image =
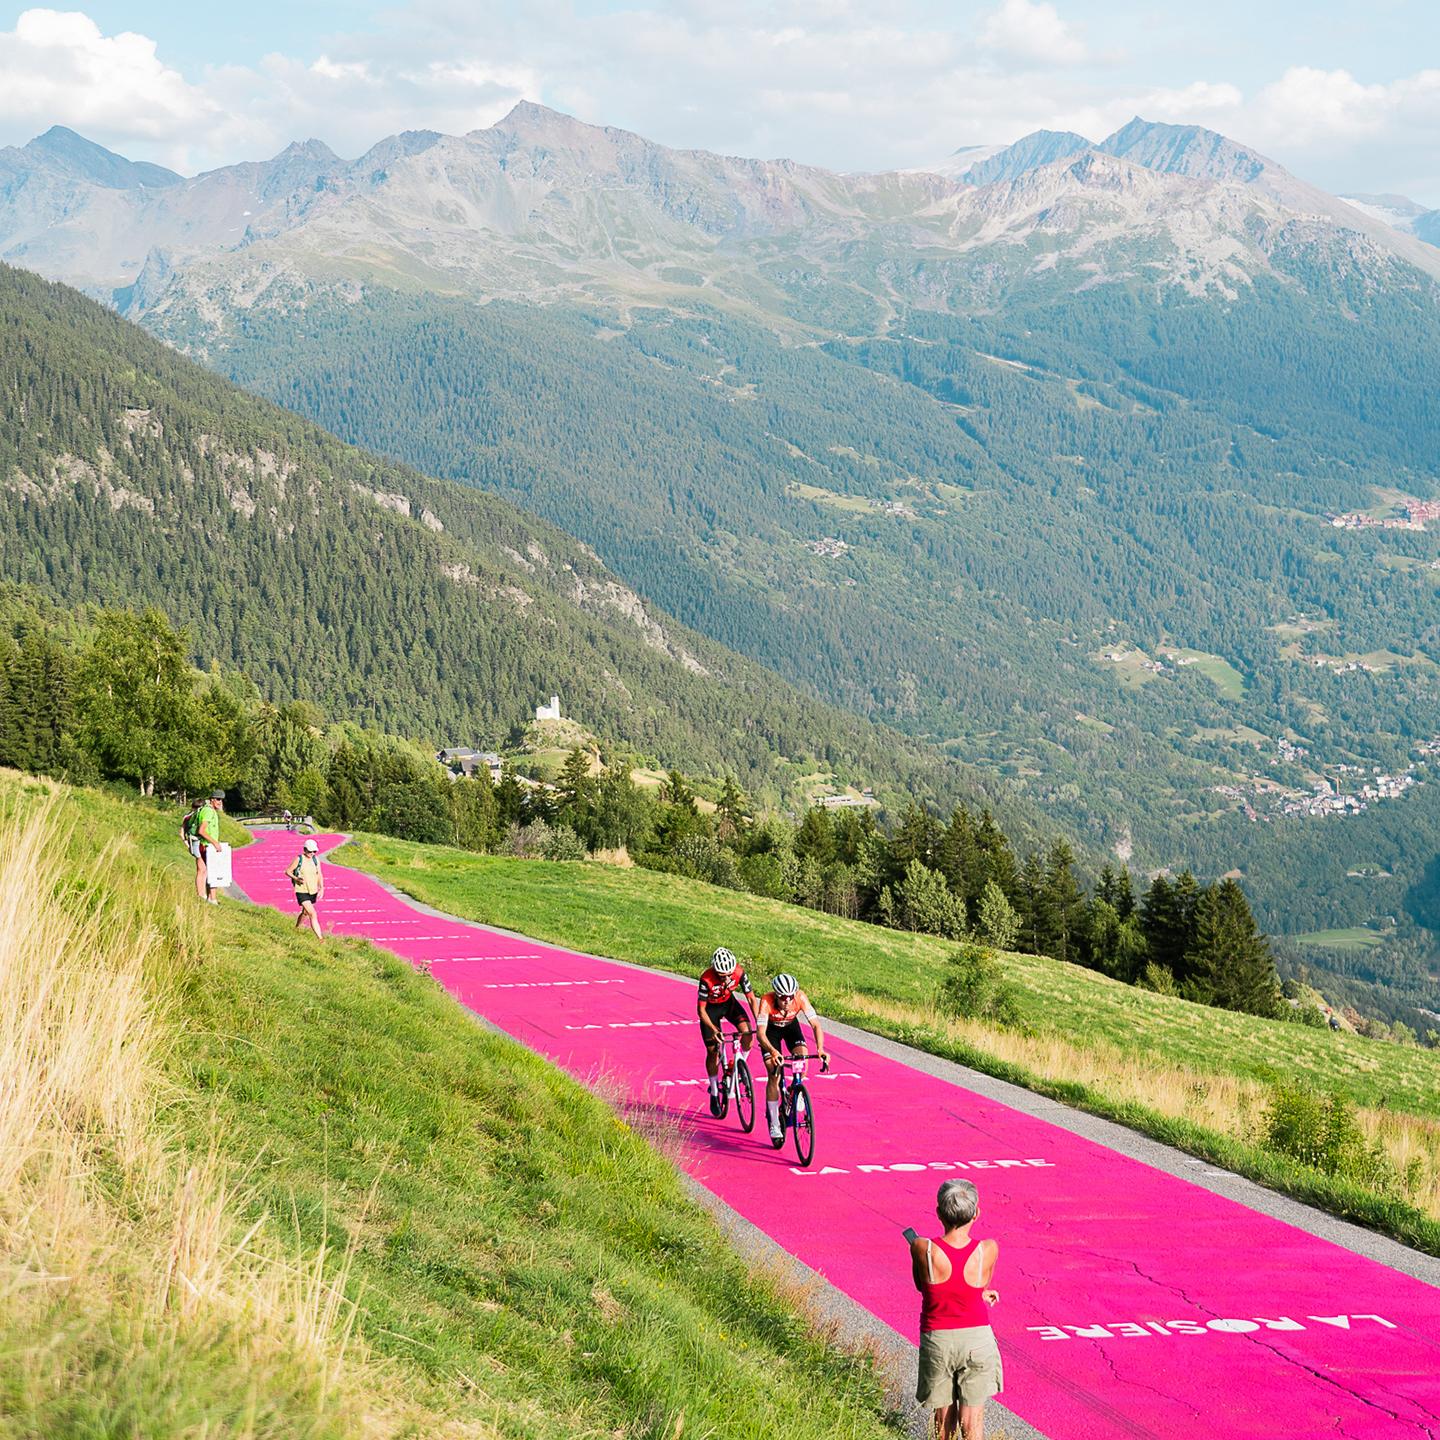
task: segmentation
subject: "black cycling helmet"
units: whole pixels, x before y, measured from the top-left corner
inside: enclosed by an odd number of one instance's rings
[[[799,987],[797,979],[793,975],[786,973],[782,973],[774,976],[772,983],[774,993],[781,998],[789,998],[794,996],[798,993]]]
[[[737,961],[735,956],[729,949],[722,946],[716,949],[712,957],[711,966],[717,976],[727,976],[733,974],[737,967]]]

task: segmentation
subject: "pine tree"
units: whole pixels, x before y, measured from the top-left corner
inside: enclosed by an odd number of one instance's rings
[[[1162,874],[1155,877],[1147,892],[1142,911],[1142,924],[1151,963],[1162,967],[1178,980],[1186,974],[1186,959],[1194,939],[1195,909],[1200,890],[1193,876],[1186,870],[1172,882]]]
[[[1176,958],[1173,968],[1177,979],[1182,982],[1189,976],[1188,956],[1195,940],[1198,904],[1202,891],[1194,875],[1188,869],[1181,872],[1172,886],[1172,900],[1175,930],[1171,942],[1172,952]]]
[[[569,753],[556,781],[556,791],[562,816],[573,827],[575,821],[583,819],[593,801],[596,784],[591,772],[591,756],[577,744]]]
[[[726,775],[717,807],[717,835],[724,843],[739,844],[754,823],[753,808],[748,797],[732,775]]]
[[[892,877],[902,877],[912,862],[917,861],[929,867],[933,866],[942,831],[939,823],[924,805],[912,799],[906,806],[890,840],[890,872]]]
[[[1086,910],[1084,894],[1073,872],[1074,856],[1068,844],[1061,839],[1052,844],[1046,857],[1044,889],[1044,912],[1050,931],[1045,952],[1063,961],[1079,961],[1084,953]]]
[[[939,844],[936,865],[956,894],[968,900],[977,899],[984,882],[977,889],[974,884],[978,853],[974,823],[964,806],[956,806]]]
[[[1132,983],[1138,978],[1148,959],[1148,947],[1138,918],[1133,913],[1122,918],[1115,905],[1098,894],[1089,910],[1089,963],[1095,968],[1119,980]]]
[[[502,768],[501,779],[495,787],[497,822],[502,831],[522,821],[525,808],[525,794],[512,765],[507,762]]]
[[[805,814],[796,832],[793,844],[794,852],[803,860],[812,858],[822,866],[830,864],[835,856],[835,837],[830,811],[818,806],[812,806]]]
[[[1114,897],[1112,903],[1121,921],[1128,921],[1134,916],[1137,908],[1134,894],[1131,874],[1128,868],[1123,868],[1119,873],[1114,889]]]
[[[843,811],[833,819],[836,860],[861,872],[873,850],[878,831],[873,809],[858,811],[852,809]]]
[[[679,771],[671,770],[661,791],[665,801],[655,822],[653,843],[656,850],[664,854],[670,854],[684,837],[708,833],[708,826],[699,811],[695,795]]]
[[[1020,872],[1010,842],[996,822],[991,811],[987,806],[975,828],[976,861],[971,881],[972,896],[979,896],[986,882],[993,879],[1004,892],[1013,905],[1018,902],[1020,891]]]
[[[1215,1006],[1265,1016],[1279,1014],[1280,990],[1274,960],[1267,940],[1259,931],[1244,892],[1234,880],[1225,879],[1203,891],[1197,902],[1194,942],[1186,958],[1187,994]]]
[[[1017,898],[1016,907],[1021,923],[1018,939],[1023,948],[1034,954],[1042,954],[1051,931],[1046,909],[1045,864],[1037,851],[1027,851],[1017,879]]]

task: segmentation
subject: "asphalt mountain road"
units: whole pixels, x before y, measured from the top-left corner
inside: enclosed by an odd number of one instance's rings
[[[899,1230],[928,1225],[938,1181],[953,1174],[975,1179],[982,1193],[982,1230],[1003,1243],[994,1322],[1006,1360],[1005,1406],[1052,1440],[1195,1440],[1221,1433],[1256,1440],[1435,1440],[1440,1434],[1440,1291],[1418,1277],[1434,1269],[1420,1258],[1406,1270],[1345,1246],[1218,1190],[1213,1179],[1189,1180],[998,1098],[992,1086],[970,1088],[878,1041],[836,1038],[829,1076],[810,1075],[818,1137],[812,1168],[797,1167],[794,1154],[709,1115],[689,983],[460,921],[408,903],[369,876],[329,864],[324,912],[327,927],[374,941],[428,970],[459,1002],[578,1077],[678,1125],[683,1168],[723,1203],[900,1335],[915,1339],[918,1307]],[[236,881],[256,902],[288,907],[291,835],[270,833],[235,854]]]

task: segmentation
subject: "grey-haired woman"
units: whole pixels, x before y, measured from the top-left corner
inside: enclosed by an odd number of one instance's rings
[[[935,1432],[939,1440],[983,1440],[985,1402],[1004,1388],[1000,1353],[989,1320],[989,1308],[999,1302],[999,1292],[991,1287],[1000,1246],[994,1239],[977,1239],[972,1232],[980,1210],[976,1185],[963,1179],[942,1183],[937,1196],[937,1214],[943,1233],[938,1239],[925,1239],[909,1231],[913,1280],[922,1297],[919,1370],[916,1401],[933,1411]]]

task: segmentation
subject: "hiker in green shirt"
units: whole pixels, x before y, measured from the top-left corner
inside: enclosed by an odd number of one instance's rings
[[[224,792],[217,790],[185,819],[192,851],[196,859],[196,885],[198,897],[212,904],[218,904],[218,895],[208,883],[207,856],[210,848],[221,844],[220,816],[224,808]]]
[[[285,875],[292,884],[300,910],[295,928],[302,928],[308,923],[318,939],[324,939],[316,907],[324,892],[324,882],[317,842],[313,839],[305,839],[301,853]]]

